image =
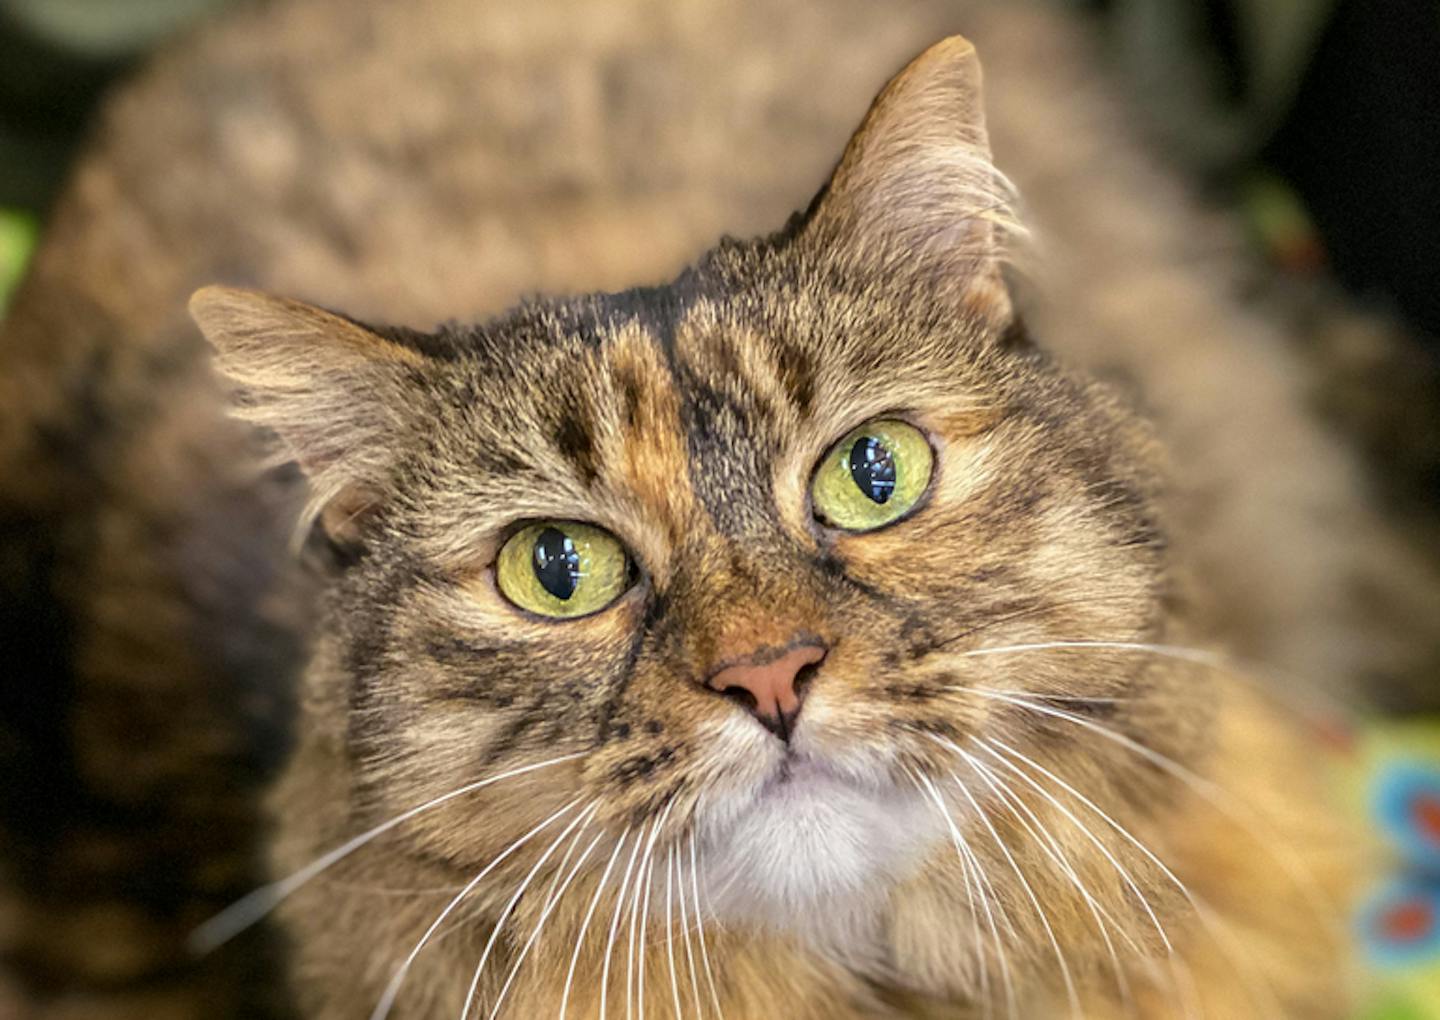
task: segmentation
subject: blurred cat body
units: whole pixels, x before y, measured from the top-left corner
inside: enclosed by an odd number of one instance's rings
[[[254,643],[271,639],[291,585],[316,585],[294,745],[270,801],[269,872],[292,874],[368,827],[405,816],[279,906],[290,985],[303,1016],[364,1016],[394,992],[394,1015],[845,1017],[1345,1015],[1348,973],[1337,927],[1354,847],[1326,805],[1314,734],[1229,662],[1250,659],[1334,693],[1365,671],[1404,668],[1411,646],[1373,619],[1409,620],[1429,596],[1370,511],[1348,456],[1304,414],[1297,368],[1279,336],[1226,295],[1224,238],[1127,138],[1081,34],[1059,16],[1003,4],[758,6],[539,3],[512,10],[443,0],[401,5],[305,0],[241,13],[160,62],[112,106],[95,150],[82,164],[6,330],[5,414],[70,434],[68,394],[92,384],[104,409],[144,407],[69,475],[31,424],[0,447],[9,500],[29,514],[81,516],[78,493],[110,493],[58,598],[81,620],[80,689],[136,677],[133,689],[178,700],[212,671],[243,693],[281,683],[245,642],[213,649],[242,576]],[[517,521],[594,522],[630,549],[637,580],[607,609],[574,621],[537,620],[505,602],[489,567]],[[872,533],[818,526],[809,489],[815,463],[849,430],[885,416],[906,419],[934,444],[935,479],[915,513]],[[193,878],[194,903],[120,922],[134,958],[94,965],[38,894],[10,942],[76,977],[79,1002],[107,978],[164,969],[176,932],[242,881],[238,865]],[[189,769],[223,788],[234,746],[173,735],[157,718],[138,753],[117,720],[77,750],[81,773],[127,803]],[[784,741],[706,684],[728,662],[804,645],[824,649],[793,732]],[[253,434],[220,414],[225,398],[179,309],[190,289],[214,279],[302,295],[359,320],[251,291],[205,289],[192,305],[242,403],[307,477],[275,494],[255,484]],[[880,96],[819,198],[778,233],[703,250],[720,231],[771,231],[804,202],[887,72],[956,28],[975,38],[988,68],[988,137],[974,49],[956,37],[929,49]],[[332,561],[317,579],[287,579],[281,545],[298,514],[330,538]],[[1033,286],[1009,280],[1003,266],[1022,223],[999,163],[1026,197],[1044,261]],[[245,973],[173,988],[175,1014],[255,984]],[[1108,375],[1144,403],[1154,425],[1070,366]],[[154,988],[108,1000],[112,1015],[154,1015]],[[253,715],[203,699],[197,718],[260,729]],[[480,317],[430,333],[360,324]],[[222,808],[234,840],[261,831],[251,811]],[[1232,661],[1184,652],[1195,642],[1222,647]],[[146,708],[106,701],[127,723]],[[500,310],[533,289],[555,296]]]

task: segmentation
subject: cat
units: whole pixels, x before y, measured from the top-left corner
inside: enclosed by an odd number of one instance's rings
[[[535,5],[478,13],[455,0],[396,5],[303,1],[243,11],[164,58],[118,100],[69,190],[6,328],[4,471],[7,533],[47,578],[28,712],[6,713],[28,782],[7,812],[7,952],[16,1000],[44,1015],[561,1016],[889,1017],[1345,1015],[1350,982],[1342,916],[1360,848],[1328,801],[1318,736],[1280,689],[1290,674],[1333,694],[1364,671],[1403,668],[1434,586],[1375,518],[1347,454],[1305,415],[1293,356],[1224,289],[1225,237],[1124,135],[1081,33],[1057,14],[1002,5],[795,6],[768,18],[723,4]],[[901,55],[958,27],[974,35],[995,81],[983,91],[976,47],[958,35],[932,45],[888,83],[847,145],[834,134]],[[178,306],[209,275],[265,288],[204,287],[189,302],[224,386]],[[818,196],[782,226],[783,212],[844,151]],[[204,924],[251,883],[253,852],[272,881]],[[695,258],[725,218],[756,240],[724,240]],[[467,315],[434,331],[372,324]],[[178,942],[196,926],[202,961],[185,963]],[[230,937],[273,908],[276,930]],[[265,291],[313,294],[346,315]]]

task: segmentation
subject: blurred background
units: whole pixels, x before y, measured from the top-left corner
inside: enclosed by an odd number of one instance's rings
[[[1394,334],[1360,343],[1352,333],[1316,354],[1332,377],[1326,408],[1357,435],[1400,503],[1417,510],[1440,496],[1440,174],[1440,6],[1424,0],[1058,0],[1093,11],[1101,20],[1116,70],[1133,85],[1153,134],[1171,158],[1242,214],[1257,248],[1282,277],[1303,281],[1333,276],[1364,308],[1390,316]],[[106,87],[168,37],[236,0],[0,0],[0,303],[22,273],[40,225]]]

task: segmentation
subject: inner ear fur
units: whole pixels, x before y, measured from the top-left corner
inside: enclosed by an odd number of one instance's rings
[[[411,427],[405,418],[407,382],[428,361],[424,355],[340,315],[298,301],[249,290],[212,286],[197,291],[188,305],[192,316],[214,349],[216,369],[235,385],[235,415],[269,430],[279,442],[276,461],[295,461],[307,476],[311,496],[301,525],[319,524],[336,542],[354,542],[365,511],[375,504],[381,481],[396,460],[396,441]]]

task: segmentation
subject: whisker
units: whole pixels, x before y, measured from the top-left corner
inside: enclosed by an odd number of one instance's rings
[[[639,940],[637,965],[638,993],[637,999],[639,1017],[644,1020],[645,1015],[646,944],[648,940],[649,908],[653,883],[654,856],[653,851],[656,837],[666,821],[676,801],[672,798],[666,806],[660,817],[646,853],[644,868],[643,902],[639,928]],[[636,929],[632,927],[632,940]]]
[[[426,930],[393,975],[371,1015],[371,1020],[384,1020],[389,1014],[401,987],[415,960],[450,915],[473,890],[497,867],[538,833],[579,804],[582,798],[575,798],[531,829],[514,842],[469,881],[449,902]]]
[[[255,889],[197,927],[189,936],[188,947],[193,954],[203,955],[214,950],[259,921],[293,893],[323,872],[368,843],[418,815],[456,798],[508,779],[582,757],[578,752],[513,769],[499,775],[473,782],[404,812],[332,849],[289,876]]]
[[[982,906],[987,915],[987,922],[1000,966],[1000,976],[1006,1004],[1006,1013],[1009,1020],[1017,1020],[1019,1004],[1013,981],[1006,941],[1000,934],[994,918],[991,905],[1013,938],[1015,932],[1014,925],[1009,915],[1009,910],[999,897],[974,850],[962,839],[960,846],[963,858],[968,860],[968,866],[976,877],[976,888],[980,894]]]
[[[547,898],[533,932],[517,956],[497,996],[496,1001],[487,1020],[495,1020],[504,1001],[527,956],[539,938],[547,920],[554,910],[595,847],[605,835],[603,831],[593,837],[551,898]],[[577,831],[572,850],[587,827],[589,823]],[[562,861],[559,867],[562,871],[566,864]]]
[[[1314,724],[1329,727],[1336,718],[1348,718],[1353,712],[1337,698],[1274,667],[1239,659],[1219,651],[1171,644],[1125,641],[1081,640],[1053,640],[974,649],[959,654],[964,658],[1061,650],[1106,650],[1151,655],[1202,667],[1243,682],[1250,688]],[[1080,698],[1084,701],[1102,700]]]
[[[1097,925],[1104,936],[1106,926],[1112,927],[1125,940],[1127,947],[1144,956],[1142,948],[1108,910],[1086,887],[1058,839],[1014,787],[979,759],[956,747],[955,751],[961,755],[1000,800],[1010,814],[1037,843],[1045,854],[1073,884],[1093,913],[1098,910]]]
[[[677,896],[690,982],[695,1015],[704,1020],[704,1011],[699,989],[699,981],[694,949],[694,941],[687,908],[684,872],[684,855],[677,845],[675,849],[677,880]],[[677,1009],[677,1020],[679,1016]]]
[[[1318,882],[1303,861],[1295,854],[1283,836],[1273,830],[1261,811],[1171,758],[1112,728],[1055,707],[1037,704],[1023,698],[1001,692],[975,688],[974,693],[1072,723],[1126,748],[1180,781],[1245,834],[1276,863],[1295,888],[1305,899],[1318,921],[1330,928],[1332,937],[1342,944],[1347,939],[1345,924],[1339,917],[1335,908],[1319,890]]]
[[[974,810],[981,822],[987,830],[1021,884],[1045,931],[1061,971],[1072,1016],[1077,1018],[1082,1016],[1078,995],[1068,963],[1056,937],[1048,917],[1029,882],[1015,860],[1010,850],[983,810],[960,779],[952,774],[951,778]]]
[[[626,957],[626,1020],[633,1020],[634,1014],[635,981],[636,967],[636,935],[639,918],[639,905],[641,901],[646,878],[646,867],[658,828],[658,824],[652,830],[650,839],[642,853],[631,895],[631,901],[628,908],[628,930],[629,934]]]
[[[467,1020],[475,999],[481,976],[505,924],[527,888],[563,840],[580,824],[587,824],[599,807],[598,802],[594,802],[565,828],[549,846],[531,868],[503,908],[479,959],[463,1003],[460,1020]]]
[[[681,1020],[682,1011],[673,943],[673,895],[675,856],[675,845],[668,846],[666,872],[665,943],[674,1009],[674,1020]]]
[[[1235,954],[1228,930],[1219,916],[1204,900],[1196,894],[1147,846],[1111,816],[1073,786],[1050,770],[997,738],[980,742],[990,754],[1043,795],[1070,818],[1109,857],[1108,849],[1062,805],[1025,773],[987,746],[992,743],[1057,784],[1102,818],[1107,824],[1158,868],[1190,904],[1198,919],[1245,984],[1252,999],[1267,999],[1277,1006],[1276,1015],[1283,1015],[1274,999],[1274,992],[1267,986],[1259,990],[1252,980],[1251,967],[1244,966],[1240,956]],[[1173,959],[1178,959],[1172,943],[1161,927],[1148,902],[1133,881],[1127,877],[1130,887],[1142,901]],[[1112,864],[1118,868],[1118,863],[1111,857]]]
[[[619,838],[598,881],[595,892],[590,901],[577,936],[574,950],[571,956],[562,993],[561,1003],[557,1020],[564,1020],[572,988],[578,960],[586,933],[596,911],[604,890],[605,884],[631,832],[631,827],[627,826]]]
[[[633,1020],[634,1010],[636,954],[636,934],[639,917],[639,906],[643,893],[646,871],[646,866],[655,837],[658,833],[658,824],[652,830],[650,839],[642,853],[631,895],[631,901],[628,907],[628,940],[626,956],[626,1005],[625,1012],[626,1020]]]
[[[972,871],[969,861],[962,855],[957,855],[960,865],[972,922],[972,934],[974,942],[972,954],[975,960],[980,986],[983,1016],[988,1020],[993,1014],[993,996],[990,979],[988,959],[984,951],[979,907],[976,900],[978,880],[972,877]],[[978,893],[983,897],[983,890]]]
[[[717,1017],[723,1018],[723,1010],[721,1006],[708,952],[704,926],[703,910],[709,908],[713,918],[714,912],[707,898],[702,905],[699,877],[697,842],[693,828],[690,837],[690,851],[693,889],[697,923],[697,932],[708,989]]]
[[[637,1018],[645,1020],[646,945],[649,921],[648,912],[653,879],[654,854],[648,854],[643,866],[644,876],[640,899],[641,903],[638,926],[632,927],[632,932],[639,931],[635,945]]]
[[[974,874],[970,856],[957,853],[957,858],[961,866],[962,877],[966,887],[966,893],[972,916],[972,929],[974,940],[974,954],[978,969],[985,1017],[991,1016],[993,1008],[988,959],[983,949],[983,940],[979,910],[976,903],[976,896],[984,897],[984,890],[980,886],[980,877]],[[988,913],[988,901],[984,905]]]
[[[1172,940],[1136,881],[1107,845],[1066,806],[1026,773],[997,753],[991,745],[997,746],[1052,780],[1107,822],[1112,828],[1163,871],[1188,899],[1191,895],[1188,889],[1159,858],[1094,802],[1034,760],[1025,756],[998,738],[978,738],[975,743],[1020,778],[1067,818],[1081,833],[1107,860],[1140,903],[1167,952],[1173,955],[1175,950]]]
[[[1020,622],[1060,610],[1096,606],[1118,606],[1124,601],[1109,596],[1079,598],[1035,606],[989,618],[956,634],[952,635],[933,645],[930,651],[937,651],[951,646],[960,641],[1008,623]]]
[[[1008,655],[1034,651],[1089,649],[1131,651],[1160,655],[1202,665],[1218,668],[1226,668],[1226,659],[1217,653],[1205,650],[1178,646],[1137,642],[1085,640],[1054,640],[1050,641],[985,647],[970,650],[959,654],[964,658]]]
[[[626,893],[630,883],[631,874],[645,838],[646,829],[656,823],[648,823],[641,827],[632,850],[617,894],[615,907],[608,935],[602,970],[600,990],[600,1014],[601,1020],[608,1016],[607,1009],[610,970],[612,954],[623,911]]]
[[[1115,980],[1117,992],[1127,1015],[1134,1015],[1134,1005],[1130,988],[1109,930],[1112,926],[1137,954],[1144,955],[1125,929],[1098,901],[1086,886],[1053,835],[1049,832],[1036,814],[1003,778],[995,774],[981,761],[956,746],[956,750],[987,785],[1031,838],[1068,879],[1080,894],[1091,914],[1107,950]]]
[[[916,773],[912,776],[936,806],[951,835],[952,841],[965,869],[973,868],[977,887],[1001,971],[1002,984],[1007,1006],[1007,1015],[1013,1020],[1017,1017],[1017,1000],[1007,953],[995,919],[995,910],[1000,910],[1010,932],[1014,937],[1015,931],[981,864],[953,819],[934,783],[922,773]]]
[[[998,754],[985,738],[975,738],[978,746],[1038,793],[1064,816],[1104,857],[1134,896],[1156,931],[1166,952],[1167,964],[1181,998],[1188,987],[1181,979],[1190,973],[1164,925],[1160,921],[1149,899],[1129,871],[1120,862],[1111,849],[1100,840],[1089,827],[1067,807],[1026,773]],[[1164,865],[1110,816],[1072,786],[995,737],[993,742],[1031,766],[1042,771],[1096,813],[1163,869]],[[1194,1004],[1187,999],[1183,1003],[1187,1017],[1194,1013]],[[1189,890],[1180,883],[1181,892],[1189,899]]]
[[[983,897],[984,893],[978,887],[979,877],[972,877],[972,869],[968,858],[959,852],[959,844],[956,843],[957,859],[960,865],[971,916],[973,939],[973,953],[978,973],[983,1013],[987,1018],[993,1015],[993,1006],[988,961],[983,948],[983,936],[981,930],[980,908],[977,904],[976,893]],[[908,776],[918,789],[922,789],[915,775]],[[944,812],[943,806],[937,802],[937,808]],[[988,914],[988,902],[984,906]]]
[[[430,896],[452,896],[462,886],[456,885],[407,888],[396,886],[380,886],[334,878],[324,877],[315,879],[317,885],[323,888],[366,895],[414,899]]]
[[[576,831],[556,867],[542,903],[542,912],[550,907],[559,894],[557,890],[561,885],[561,881],[566,873],[566,868],[594,818],[594,814]]]

